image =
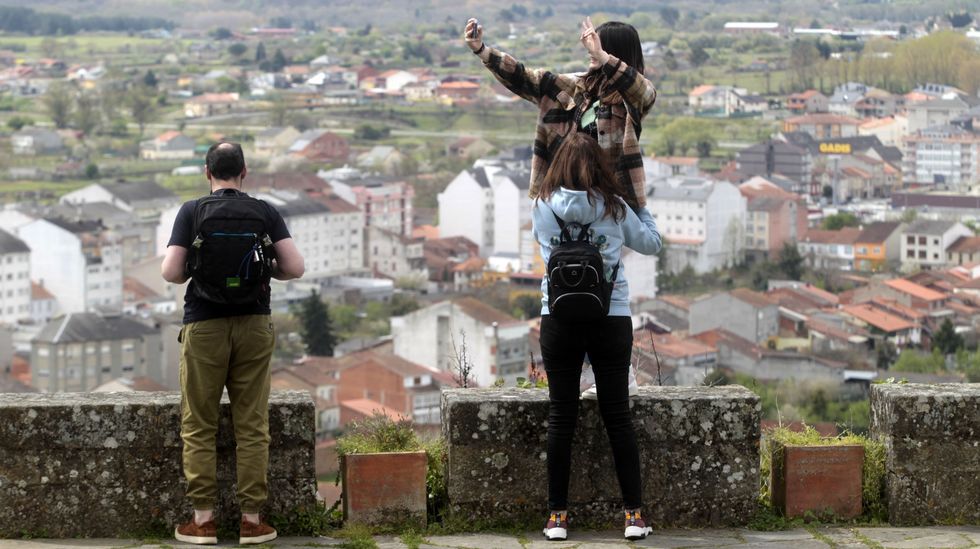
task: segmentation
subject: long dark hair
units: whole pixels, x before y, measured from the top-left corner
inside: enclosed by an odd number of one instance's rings
[[[644,74],[645,67],[642,48],[638,33],[632,25],[617,21],[609,21],[600,25],[596,28],[603,50],[621,60],[641,74]],[[605,82],[604,74],[600,68],[590,70],[585,77],[585,88],[594,95],[601,95],[601,88]]]
[[[563,140],[553,157],[541,184],[539,198],[546,200],[561,187],[573,190],[586,191],[589,203],[594,206],[596,197],[601,197],[605,205],[603,217],[611,215],[616,222],[625,218],[625,205],[617,195],[623,194],[610,166],[607,155],[595,139],[585,133],[572,130]]]

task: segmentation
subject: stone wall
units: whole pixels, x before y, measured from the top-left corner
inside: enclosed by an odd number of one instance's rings
[[[692,527],[745,524],[755,512],[759,483],[760,404],[757,395],[740,386],[714,387],[643,387],[631,403],[640,450],[645,514],[655,525]],[[498,521],[521,521],[531,517],[544,517],[547,507],[546,445],[548,406],[547,389],[460,389],[443,391],[443,433],[448,446],[447,483],[450,510],[475,520]],[[595,401],[582,400],[574,445],[569,499],[570,515],[581,524],[604,524],[621,522],[622,501],[607,437]]]
[[[179,393],[120,393],[3,394],[0,400],[0,539],[28,535],[46,537],[132,536],[171,530],[177,522],[190,517],[191,509],[184,496],[186,487],[181,464]],[[282,515],[315,502],[314,441],[314,405],[309,393],[298,391],[274,391],[270,400],[270,424],[271,436],[269,479],[270,498],[265,510],[267,515]],[[217,438],[219,499],[216,510],[223,525],[238,531],[239,510],[235,490],[234,440],[230,419],[230,407],[226,399],[221,406],[221,421]]]
[[[878,384],[871,387],[871,432],[886,445],[886,491],[889,509],[889,522],[893,525],[938,524],[980,524],[980,384]]]

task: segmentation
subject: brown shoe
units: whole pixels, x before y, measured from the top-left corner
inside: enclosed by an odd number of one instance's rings
[[[195,544],[217,544],[216,526],[213,520],[198,525],[193,518],[189,522],[179,525],[175,530],[175,538],[180,541]]]
[[[276,539],[277,535],[277,531],[266,523],[264,520],[257,524],[251,522],[243,518],[241,524],[239,545],[256,544],[261,544]]]

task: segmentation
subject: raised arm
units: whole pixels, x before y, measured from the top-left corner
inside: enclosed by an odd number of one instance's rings
[[[654,218],[646,207],[640,207],[635,210],[627,206],[626,211],[626,217],[622,224],[624,235],[624,242],[626,246],[644,255],[653,255],[660,251],[662,244],[662,238],[659,232]]]
[[[645,116],[653,106],[657,97],[657,91],[653,84],[642,74],[626,63],[604,51],[598,34],[592,25],[590,17],[586,19],[582,24],[582,32],[581,41],[591,58],[598,62],[607,80],[607,86],[621,94],[628,106],[632,108],[638,116],[637,121]]]
[[[305,262],[294,242],[293,238],[284,238],[274,243],[276,258],[272,276],[278,280],[282,281],[300,278],[305,272]]]
[[[570,78],[542,69],[528,69],[518,60],[506,53],[486,45],[483,39],[483,27],[476,19],[470,18],[464,30],[464,41],[473,53],[477,55],[497,80],[509,90],[520,97],[536,104],[545,96],[554,98],[560,90],[563,84],[570,87],[571,82],[564,82]]]

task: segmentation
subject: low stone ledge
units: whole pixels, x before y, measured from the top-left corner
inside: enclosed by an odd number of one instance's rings
[[[759,486],[760,406],[758,396],[741,386],[712,387],[643,387],[631,403],[640,452],[645,515],[659,526],[697,527],[745,524],[755,512]],[[547,506],[546,444],[548,408],[548,391],[533,389],[455,389],[442,392],[443,433],[447,443],[447,488],[451,512],[486,521],[524,520],[529,516],[543,516]],[[608,440],[596,401],[582,400],[574,444],[569,499],[570,514],[580,523],[603,524],[620,520],[622,501]]]
[[[134,535],[172,526],[190,516],[191,509],[185,497],[186,485],[181,469],[180,393],[110,393],[3,394],[0,400],[0,538],[27,535],[51,537],[108,537]],[[316,478],[314,468],[314,404],[309,394],[301,391],[274,391],[270,398],[270,465],[268,473],[270,498],[264,511],[267,515],[285,514],[316,502]],[[237,530],[239,514],[235,481],[234,440],[229,402],[223,399],[217,440],[219,493],[216,511],[223,526]]]
[[[889,522],[893,525],[942,524],[980,524],[980,384],[878,384],[871,387],[871,430],[873,435],[884,443],[886,451],[886,493],[889,509]]]

